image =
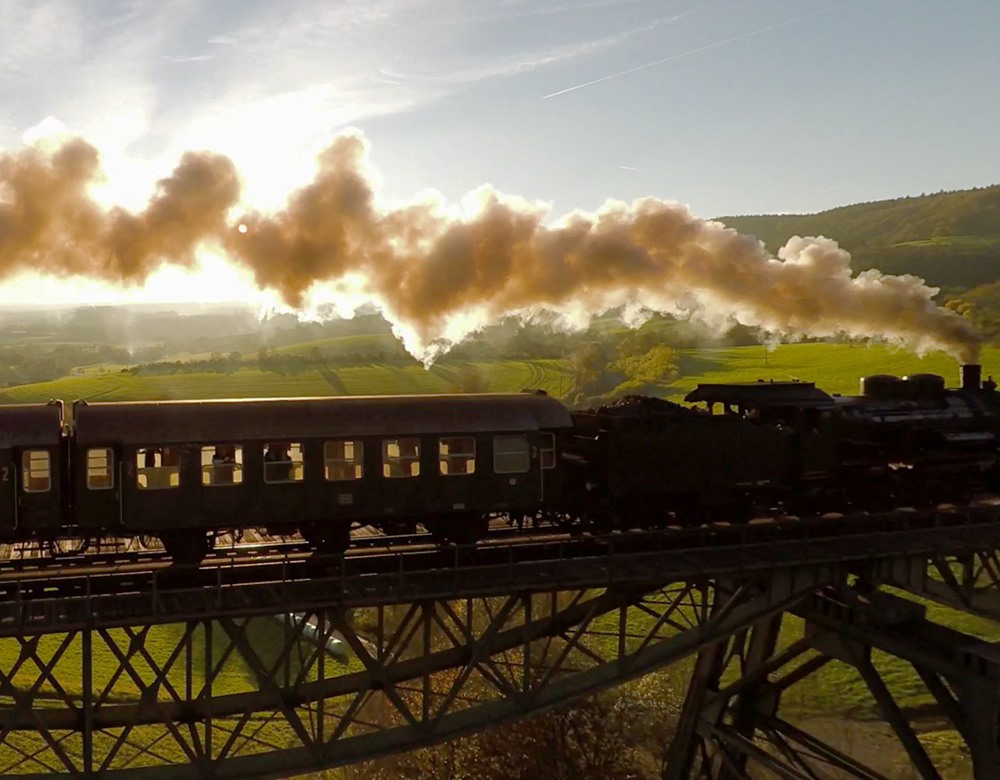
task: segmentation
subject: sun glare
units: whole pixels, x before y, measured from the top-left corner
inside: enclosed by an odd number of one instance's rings
[[[257,288],[248,272],[235,266],[219,256],[203,252],[196,268],[186,269],[173,266],[162,266],[151,274],[143,285],[127,287],[115,285],[84,277],[52,277],[33,273],[23,274],[0,283],[0,305],[12,306],[51,305],[114,305],[137,304],[222,303],[238,302],[258,306],[269,304],[274,297]]]

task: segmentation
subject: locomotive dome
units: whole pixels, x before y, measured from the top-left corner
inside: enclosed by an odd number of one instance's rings
[[[917,397],[935,397],[943,394],[945,390],[945,381],[943,377],[937,374],[927,373],[919,373],[904,377],[904,382],[910,389],[910,394]]]
[[[896,396],[900,385],[903,381],[900,377],[894,375],[884,374],[877,374],[863,377],[860,382],[860,394],[867,397],[878,399],[889,399]]]

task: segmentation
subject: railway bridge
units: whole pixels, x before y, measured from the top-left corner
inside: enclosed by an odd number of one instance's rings
[[[685,662],[689,680],[676,730],[665,738],[663,778],[884,778],[876,769],[791,722],[782,705],[788,690],[830,663],[853,666],[921,779],[941,776],[872,657],[875,651],[910,663],[938,709],[965,741],[977,778],[1000,778],[1000,655],[987,643],[932,622],[923,605],[929,600],[1000,622],[1000,507],[976,506],[599,536],[507,534],[469,546],[440,547],[415,541],[378,540],[330,559],[293,548],[275,551],[220,550],[197,568],[176,568],[156,556],[84,556],[66,559],[8,561],[0,572],[0,772],[24,777],[265,778],[315,771],[432,744],[544,710],[673,664]]]

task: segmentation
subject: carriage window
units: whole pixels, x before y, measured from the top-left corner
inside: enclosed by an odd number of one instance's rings
[[[414,477],[419,476],[420,471],[419,454],[419,439],[415,437],[397,439],[383,440],[382,447],[383,476],[391,478],[404,477]]]
[[[50,457],[49,452],[44,450],[29,450],[22,453],[23,488],[25,492],[47,492],[51,489]]]
[[[363,475],[363,443],[359,440],[325,441],[324,447],[325,479],[329,481],[344,481],[361,479]]]
[[[444,437],[439,440],[439,470],[442,475],[458,475],[471,474],[475,472],[475,440],[471,437]]]
[[[243,467],[242,446],[233,444],[216,444],[218,445],[202,446],[201,451],[201,462],[202,484],[206,486],[227,486],[238,485],[242,483]]]
[[[136,453],[136,464],[137,486],[141,489],[166,489],[179,487],[180,481],[179,452],[173,447],[147,447],[138,449]]]
[[[541,464],[541,469],[554,469],[556,466],[556,452],[555,435],[551,433],[541,433],[541,446],[540,450]]]
[[[114,488],[113,450],[109,448],[93,448],[87,450],[87,488],[91,490],[102,490]]]
[[[304,473],[302,447],[300,443],[278,442],[267,443],[264,453],[264,482],[272,483],[301,482],[304,477]]]
[[[514,473],[524,473],[530,470],[530,449],[527,435],[503,435],[494,437],[494,471],[499,474]]]

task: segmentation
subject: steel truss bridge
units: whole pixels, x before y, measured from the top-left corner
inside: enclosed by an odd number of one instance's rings
[[[877,770],[793,724],[783,714],[783,694],[830,662],[854,667],[921,779],[940,776],[871,656],[877,650],[910,663],[942,714],[965,740],[978,780],[1000,777],[1000,655],[988,644],[931,622],[911,595],[1000,621],[1000,508],[975,506],[947,511],[913,511],[602,537],[519,537],[473,547],[360,549],[340,558],[293,556],[249,560],[217,556],[196,570],[119,565],[25,566],[2,572],[0,587],[0,774],[27,777],[264,778],[319,770],[431,744],[538,712],[686,659],[694,667],[661,773],[664,779],[777,777],[792,780],[844,777],[886,780]]]

